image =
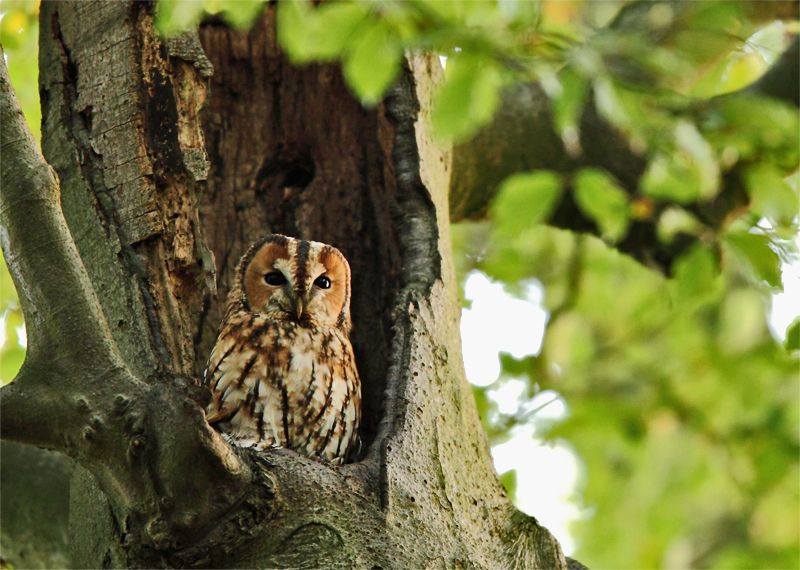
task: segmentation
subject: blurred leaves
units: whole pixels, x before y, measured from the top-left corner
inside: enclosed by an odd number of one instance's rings
[[[787,329],[785,344],[787,351],[791,352],[800,350],[800,317],[797,317]]]
[[[15,288],[3,258],[0,255],[0,327],[3,327],[0,331],[0,384],[5,384],[13,380],[25,357],[25,344],[23,316],[19,304]]]
[[[790,226],[800,207],[797,192],[790,187],[776,167],[768,163],[758,163],[749,168],[746,173],[745,179],[747,191],[751,199],[751,209],[756,215],[768,219],[775,227],[783,227]]]
[[[238,28],[249,26],[264,8],[264,0],[158,0],[155,23],[159,32],[167,36],[174,35],[196,26],[206,14],[219,15],[227,22],[233,26]]]
[[[3,48],[11,81],[22,109],[35,140],[40,140],[41,114],[38,87],[38,22],[39,0],[3,0],[0,4],[0,44]]]
[[[448,59],[445,80],[438,92],[432,116],[432,123],[437,132],[443,137],[455,140],[462,140],[470,136],[491,120],[497,107],[501,82],[501,73],[490,59],[475,57],[469,54],[459,53]]]
[[[728,252],[732,254],[734,258],[756,282],[764,282],[771,287],[781,287],[780,258],[770,245],[770,240],[768,236],[758,234],[734,231],[727,234],[724,239],[724,243]]]
[[[629,210],[628,197],[624,190],[605,172],[594,169],[583,169],[577,175],[575,182],[575,197],[579,208],[597,223],[603,236],[613,242],[624,236],[628,227],[629,217]]]
[[[313,9],[310,4],[298,2],[286,2],[278,12],[278,37],[293,62],[302,63],[313,61],[331,61],[341,56],[352,39],[355,32],[365,21],[369,13],[368,7],[363,4],[338,2],[325,4]]]
[[[530,225],[546,220],[555,206],[560,196],[561,190],[561,181],[557,174],[547,171],[520,173],[510,176],[503,184],[492,206],[493,216],[501,221],[499,225],[508,235],[515,235]]]
[[[502,442],[516,425],[532,421],[547,438],[568,440],[586,464],[587,476],[580,494],[590,516],[575,527],[579,559],[591,567],[712,568],[795,567],[800,554],[796,514],[800,508],[797,481],[800,450],[800,324],[796,318],[783,340],[773,337],[766,323],[770,296],[781,289],[781,264],[797,259],[799,112],[786,104],[742,91],[702,101],[696,97],[724,94],[755,80],[787,45],[786,26],[771,22],[761,27],[747,20],[748,5],[717,3],[631,3],[606,27],[565,51],[566,65],[543,83],[553,102],[555,127],[572,153],[580,157],[577,134],[586,102],[593,96],[598,113],[616,127],[647,165],[636,186],[625,185],[608,172],[583,167],[571,175],[544,171],[511,174],[496,196],[488,223],[457,225],[457,256],[461,275],[475,268],[507,284],[535,278],[545,286],[544,304],[551,313],[541,354],[523,359],[501,357],[502,371],[497,383],[481,390],[480,408],[491,442]],[[608,244],[630,238],[637,222],[655,220],[658,239],[668,245],[692,235],[695,241],[672,264],[667,277],[638,264],[597,239],[544,226],[570,198]],[[524,413],[536,396],[547,391],[562,396],[570,412],[565,419],[543,422]],[[502,411],[491,395],[508,381],[527,378],[528,388],[514,412]],[[745,196],[734,210],[726,201],[738,192]]]
[[[352,48],[348,50],[344,65],[344,74],[350,86],[358,93],[365,104],[374,104],[380,100],[384,92],[395,79],[400,69],[401,60],[403,53],[400,44],[394,41],[385,24],[379,21],[373,25],[366,28],[352,38]]]
[[[508,495],[513,497],[516,492],[517,482],[517,474],[516,470],[509,470],[504,473],[499,475],[500,482],[506,491]]]
[[[786,483],[797,473],[799,388],[797,380],[798,360],[789,354],[800,335],[797,323],[789,330],[786,348],[769,334],[765,316],[765,289],[755,281],[744,281],[739,259],[719,258],[714,249],[699,243],[680,258],[673,278],[666,278],[639,265],[594,238],[581,237],[541,225],[524,229],[519,219],[510,223],[525,239],[510,239],[505,217],[492,217],[489,239],[481,243],[483,253],[471,265],[498,279],[520,274],[542,280],[552,314],[541,355],[524,359],[502,358],[502,378],[526,378],[533,393],[551,389],[564,397],[570,410],[566,420],[536,424],[553,439],[567,439],[586,464],[588,476],[582,491],[583,502],[595,514],[576,528],[580,548],[574,556],[596,567],[634,566],[675,568],[704,567],[723,568],[734,557],[747,567],[764,567],[776,561],[792,560],[798,543],[783,526],[798,510],[795,488]],[[500,442],[523,415],[519,412],[502,414],[491,401],[491,387],[484,389],[482,410],[492,442]],[[744,250],[747,264],[760,263],[747,256],[776,257],[763,236],[733,233],[725,237]],[[458,231],[487,231],[475,225]],[[519,399],[520,411],[529,403],[526,396]]]

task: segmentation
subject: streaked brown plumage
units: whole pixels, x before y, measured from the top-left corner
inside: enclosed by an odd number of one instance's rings
[[[235,282],[229,294],[227,311],[203,379],[212,391],[212,399],[206,410],[207,418],[233,445],[258,448],[287,447],[311,457],[339,464],[349,457],[357,443],[360,418],[360,382],[349,337],[350,273],[348,262],[337,249],[329,245],[272,234],[253,244],[238,263]]]

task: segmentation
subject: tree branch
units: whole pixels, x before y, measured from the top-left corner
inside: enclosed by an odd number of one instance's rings
[[[122,519],[134,521],[127,531],[145,535],[158,551],[165,535],[190,536],[237,502],[250,482],[250,470],[207,424],[200,406],[191,397],[191,381],[165,372],[152,383],[133,375],[122,360],[93,287],[62,214],[58,180],[42,156],[25,123],[8,78],[5,62],[0,56],[0,112],[2,163],[0,167],[0,236],[6,260],[20,295],[28,329],[29,347],[25,363],[15,381],[0,390],[0,432],[3,438],[59,450],[79,460],[98,480]],[[215,488],[216,500],[197,504],[196,493]],[[192,464],[198,471],[190,480],[181,470]]]
[[[0,167],[0,240],[5,258],[20,297],[28,331],[29,347],[25,365],[46,361],[47,365],[38,372],[43,372],[53,364],[71,366],[80,362],[85,367],[83,372],[122,370],[124,365],[111,341],[108,326],[61,211],[59,184],[54,172],[45,161],[26,124],[9,79],[4,58],[0,58],[0,119],[0,151],[4,155]],[[70,382],[69,378],[61,377],[59,383]]]

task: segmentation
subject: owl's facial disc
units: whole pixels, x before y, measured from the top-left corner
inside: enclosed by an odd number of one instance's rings
[[[349,290],[350,276],[347,262],[338,250],[322,243],[305,241],[281,237],[264,243],[251,258],[242,277],[242,282],[246,300],[252,311],[267,315],[277,320],[292,320],[304,326],[349,327]]]

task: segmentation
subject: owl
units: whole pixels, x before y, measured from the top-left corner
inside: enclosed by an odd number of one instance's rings
[[[233,445],[263,450],[274,447],[290,448],[304,455],[334,464],[340,464],[352,455],[358,441],[361,394],[360,381],[350,340],[350,271],[348,263],[340,251],[330,245],[272,234],[251,245],[238,264],[234,283],[227,300],[227,310],[204,374],[204,382],[211,390],[212,398],[206,410],[207,420]]]

